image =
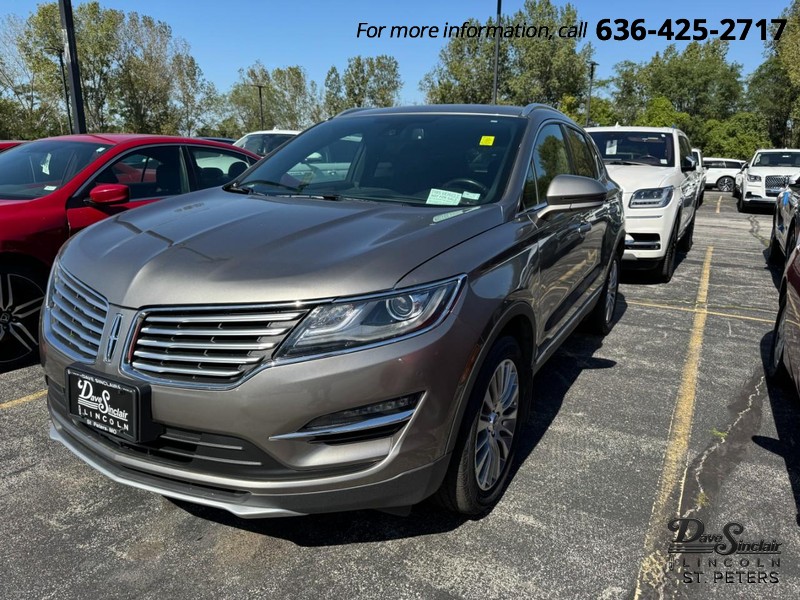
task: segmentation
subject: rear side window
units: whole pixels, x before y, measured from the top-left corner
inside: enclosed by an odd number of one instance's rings
[[[741,169],[741,168],[744,163],[736,161],[725,161],[725,164],[727,168],[732,169],[737,169],[737,170]]]
[[[589,145],[583,135],[572,127],[564,127],[572,155],[573,163],[573,174],[596,179],[598,178],[597,166],[591,151]]]
[[[188,148],[197,183],[197,189],[203,189],[222,186],[242,174],[255,160],[235,153],[220,149],[205,147],[193,147]]]
[[[539,198],[545,199],[550,182],[559,174],[572,174],[565,140],[560,127],[553,123],[544,126],[539,132],[534,146],[533,161],[536,177],[536,186]]]
[[[725,168],[725,165],[724,161],[712,160],[706,159],[704,162],[704,166],[710,169]]]

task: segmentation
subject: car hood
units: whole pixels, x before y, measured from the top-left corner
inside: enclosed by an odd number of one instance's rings
[[[502,223],[503,217],[500,205],[467,208],[413,206],[357,201],[333,201],[280,197],[268,199],[238,195],[216,189],[190,194],[131,211],[99,223],[74,238],[65,248],[61,258],[63,266],[82,281],[104,295],[113,304],[134,308],[154,305],[287,302],[363,294],[392,288],[409,271],[454,245]],[[455,265],[452,273],[442,273],[442,279],[460,273]]]
[[[750,174],[757,175],[755,174],[764,175],[789,175],[797,171],[797,166],[757,166],[755,167],[749,167],[747,171]]]
[[[643,165],[615,165],[611,164],[606,166],[609,175],[623,190],[624,194],[631,194],[637,190],[642,189],[663,187],[668,185],[668,180],[675,170],[671,167],[666,167]]]

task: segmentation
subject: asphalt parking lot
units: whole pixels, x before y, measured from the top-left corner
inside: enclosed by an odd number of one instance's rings
[[[800,403],[790,392],[765,381],[762,370],[777,307],[777,274],[767,268],[764,257],[771,214],[738,214],[732,196],[709,190],[697,217],[694,248],[681,261],[670,284],[655,284],[638,272],[624,276],[615,329],[606,339],[575,334],[537,376],[534,408],[514,478],[498,508],[480,521],[461,520],[423,503],[404,518],[370,511],[279,520],[243,521],[216,510],[181,504],[110,482],[49,439],[41,368],[35,366],[0,375],[0,598],[6,598],[355,598],[590,598],[800,598],[800,451]],[[718,534],[730,521],[743,525],[742,540],[780,542],[780,554],[718,556],[716,566],[708,564],[710,555],[670,555],[668,521],[679,515],[702,521],[708,534]]]

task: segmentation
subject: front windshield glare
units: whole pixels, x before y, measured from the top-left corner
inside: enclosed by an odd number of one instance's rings
[[[800,152],[769,152],[759,154],[753,162],[753,167],[793,167],[800,168]]]
[[[237,186],[260,194],[291,195],[355,199],[438,206],[447,205],[458,206],[482,204],[498,200],[504,190],[524,128],[523,118],[481,115],[423,114],[382,114],[336,118],[314,127],[288,143],[266,159]]]
[[[671,167],[675,165],[675,155],[673,147],[673,137],[670,133],[624,131],[590,131],[590,135],[595,142],[603,158],[607,163],[634,164]]]
[[[41,140],[20,145],[0,154],[0,199],[21,200],[35,199],[51,193],[59,189],[110,146],[91,143],[56,140]]]

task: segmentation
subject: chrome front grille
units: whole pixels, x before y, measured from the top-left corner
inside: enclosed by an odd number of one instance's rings
[[[48,306],[51,313],[50,325],[53,336],[63,347],[69,353],[79,360],[92,361],[97,358],[102,333],[108,310],[108,302],[104,297],[87,286],[57,265],[54,275]]]
[[[233,383],[271,357],[273,352],[293,328],[308,312],[303,309],[240,308],[188,308],[169,310],[154,310],[147,313],[138,325],[129,358],[130,368],[152,379],[170,381],[208,383]]]
[[[788,176],[780,175],[770,175],[765,177],[765,187],[768,195],[776,195],[776,192],[772,192],[771,190],[785,187],[788,182]]]

